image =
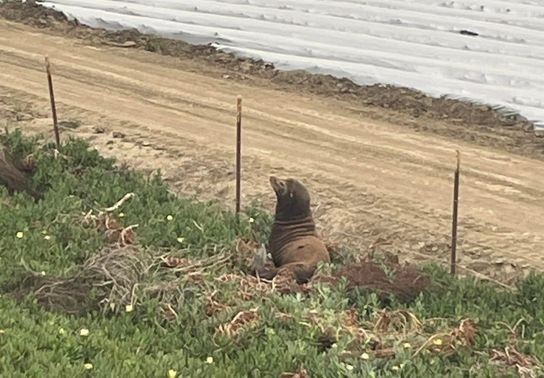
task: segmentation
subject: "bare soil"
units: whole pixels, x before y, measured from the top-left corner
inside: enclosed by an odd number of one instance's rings
[[[12,127],[21,127],[25,132],[52,134],[47,84],[42,59],[47,54],[52,63],[59,118],[63,122],[62,138],[74,135],[88,139],[102,153],[140,170],[161,170],[173,189],[180,194],[221,201],[230,208],[234,193],[235,107],[237,94],[243,95],[243,200],[246,205],[253,201],[272,209],[274,197],[268,183],[268,175],[296,177],[304,182],[312,192],[316,221],[327,241],[353,248],[362,255],[379,249],[400,254],[402,259],[448,261],[451,220],[452,185],[456,148],[462,152],[459,255],[462,266],[504,280],[520,271],[543,268],[544,188],[544,141],[532,132],[530,123],[517,116],[508,117],[485,106],[432,98],[408,89],[377,86],[361,88],[346,80],[298,72],[279,72],[266,63],[236,58],[207,46],[193,46],[133,32],[110,32],[84,27],[51,10],[14,3],[0,4],[0,16],[17,22],[0,20],[0,115]]]

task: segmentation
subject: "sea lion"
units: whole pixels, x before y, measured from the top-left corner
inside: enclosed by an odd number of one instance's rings
[[[38,192],[32,188],[31,182],[26,173],[32,172],[33,168],[29,163],[27,164],[12,157],[8,151],[0,145],[0,185],[4,186],[8,189],[8,193],[12,195],[17,192],[26,192],[36,200],[43,199],[43,194]]]
[[[261,278],[271,279],[279,273],[286,271],[292,273],[299,284],[308,282],[313,275],[319,262],[330,262],[329,252],[324,244],[317,234],[310,206],[310,194],[304,185],[297,180],[291,178],[284,180],[271,176],[270,183],[277,197],[274,222],[269,240],[269,248],[275,268],[257,272]]]

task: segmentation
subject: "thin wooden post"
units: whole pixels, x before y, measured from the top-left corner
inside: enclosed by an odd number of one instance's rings
[[[236,125],[237,129],[236,144],[236,214],[239,215],[241,206],[241,137],[242,129],[241,125],[242,119],[242,97],[238,95],[237,100],[237,114]]]
[[[45,64],[48,82],[50,98],[52,112],[54,132],[57,149],[61,148],[60,147],[60,136],[58,126],[58,121],[57,117],[55,100],[52,79],[50,65],[49,58],[45,56]]]
[[[460,178],[460,153],[457,149],[456,153],[457,155],[457,164],[456,169],[454,175],[454,181],[453,204],[452,234],[451,259],[451,275],[455,276],[456,272],[457,248],[457,240],[458,218],[458,206]]]

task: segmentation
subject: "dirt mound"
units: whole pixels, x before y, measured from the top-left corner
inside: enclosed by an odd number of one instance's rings
[[[77,21],[70,21],[65,14],[52,9],[44,7],[33,0],[29,0],[23,3],[21,1],[7,0],[1,4],[1,16],[10,21],[15,21],[41,28],[51,27],[58,24],[69,24],[73,26],[79,25]]]
[[[495,144],[510,151],[542,157],[544,149],[544,140],[537,137],[533,131],[535,126],[527,119],[510,111],[496,107],[449,98],[445,96],[437,98],[428,96],[422,92],[409,88],[378,84],[367,86],[361,86],[346,78],[338,78],[331,75],[313,74],[303,70],[279,71],[271,64],[259,59],[243,58],[221,51],[210,45],[191,45],[183,41],[163,38],[141,33],[136,30],[110,31],[95,29],[82,25],[76,20],[69,20],[64,14],[32,2],[8,1],[0,4],[0,17],[42,28],[47,28],[53,31],[99,44],[103,44],[125,48],[138,48],[165,55],[201,61],[209,65],[208,74],[219,75],[227,79],[254,81],[256,85],[267,85],[274,84],[282,90],[311,93],[350,101],[360,105],[368,105],[401,112],[408,114],[405,126],[483,145]],[[447,127],[430,126],[413,119],[422,118],[447,121]]]
[[[430,278],[422,273],[417,267],[409,264],[402,265],[397,263],[390,262],[382,264],[370,261],[360,263],[347,265],[343,267],[334,275],[336,279],[340,279],[345,278],[349,289],[357,289],[368,290],[377,293],[381,300],[386,300],[391,294],[402,301],[410,301],[414,299],[431,284]]]

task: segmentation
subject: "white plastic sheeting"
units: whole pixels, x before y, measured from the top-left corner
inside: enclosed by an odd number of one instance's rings
[[[416,88],[434,96],[447,95],[505,107],[520,113],[544,129],[544,0],[505,1],[501,0],[296,0],[203,0],[187,1],[165,0],[53,0],[42,4],[58,9],[88,25],[110,28],[136,28],[143,32],[153,33],[199,43],[212,41],[216,47],[247,56],[257,57],[273,63],[279,68],[291,69],[295,68],[347,77],[360,84],[385,83]]]

